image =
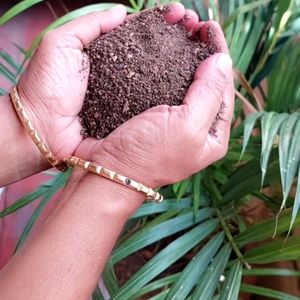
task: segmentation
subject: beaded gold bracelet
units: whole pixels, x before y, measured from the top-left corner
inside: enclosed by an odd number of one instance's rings
[[[97,163],[86,161],[74,156],[71,156],[64,159],[64,162],[71,167],[79,167],[94,174],[101,176],[123,185],[137,191],[142,192],[147,195],[147,200],[151,200],[157,202],[163,202],[163,197],[160,193],[155,191],[151,188],[145,186],[141,183],[122,175],[118,174],[118,173],[105,168]]]
[[[18,92],[17,87],[13,87],[10,93],[10,98],[12,102],[16,112],[21,122],[24,127],[28,132],[32,139],[34,143],[42,154],[52,166],[56,167],[58,170],[62,171],[66,171],[68,167],[64,161],[60,160],[58,160],[50,150],[48,146],[41,138],[39,134],[35,129],[26,112],[21,100]]]
[[[41,153],[48,161],[52,166],[56,167],[59,171],[64,171],[68,169],[68,167],[79,167],[85,170],[106,178],[140,192],[142,192],[147,195],[147,200],[152,200],[156,202],[163,202],[163,196],[159,193],[148,187],[134,180],[119,174],[115,172],[105,168],[95,163],[86,161],[76,157],[72,156],[65,158],[61,161],[56,158],[47,145],[41,138],[39,134],[35,129],[30,120],[26,112],[21,100],[18,92],[17,87],[13,87],[13,88],[10,94],[10,98],[12,102],[16,112],[23,126],[27,130],[33,141]]]

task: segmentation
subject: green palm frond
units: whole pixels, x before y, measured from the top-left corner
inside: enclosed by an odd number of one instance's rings
[[[300,182],[300,178],[298,175],[300,164],[300,113],[296,112],[289,114],[285,113],[266,112],[249,115],[245,123],[245,136],[243,150],[246,148],[249,140],[249,133],[251,133],[255,125],[255,121],[261,117],[261,132],[262,142],[260,163],[262,175],[261,185],[262,187],[265,177],[271,152],[274,148],[278,149],[280,172],[283,196],[283,202],[282,200],[281,210],[286,206],[286,202],[290,193],[293,184],[296,177]],[[299,209],[300,195],[298,190],[294,202],[294,209],[291,224],[292,227]]]
[[[45,1],[43,0],[23,0],[18,3],[10,9],[0,17],[0,26],[3,25],[16,16],[28,9],[36,4]]]
[[[266,110],[270,111],[283,112],[292,112],[299,108],[300,102],[300,78],[298,74],[300,67],[300,41],[296,39],[290,39],[283,48],[280,52],[278,59],[268,77],[268,98]]]

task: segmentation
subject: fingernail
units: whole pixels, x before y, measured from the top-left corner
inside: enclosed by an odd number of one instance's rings
[[[228,54],[220,53],[218,56],[217,61],[217,65],[219,70],[223,75],[226,79],[228,77],[232,69],[232,61]]]

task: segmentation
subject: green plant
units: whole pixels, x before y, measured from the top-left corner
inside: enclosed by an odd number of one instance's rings
[[[300,100],[300,78],[297,72],[300,68],[300,43],[298,34],[300,25],[300,0],[245,0],[209,1],[209,7],[204,6],[205,1],[183,0],[184,6],[197,10],[203,21],[211,18],[221,21],[234,63],[236,78],[236,105],[229,151],[223,160],[179,183],[161,189],[166,199],[162,204],[146,203],[136,212],[126,226],[124,233],[113,252],[103,274],[103,278],[112,299],[137,299],[150,293],[155,294],[151,299],[210,299],[231,300],[238,299],[239,292],[243,291],[276,299],[300,299],[294,296],[270,289],[242,283],[243,276],[300,276],[298,271],[275,268],[249,268],[253,264],[260,264],[300,259],[300,238],[293,235],[293,228],[300,226],[299,207],[300,203],[300,115],[298,111]],[[108,8],[113,4],[101,4],[87,6],[66,14],[47,27],[35,40],[29,50],[24,52],[24,62],[16,63],[7,52],[0,51],[0,74],[15,84],[24,64],[31,56],[45,32],[85,13]],[[18,245],[22,243],[53,193],[64,185],[69,173],[56,175],[52,181],[39,187],[0,213],[2,218],[34,201],[42,200],[25,228]],[[156,254],[121,287],[115,275],[115,266],[128,256],[155,243],[159,249]],[[247,225],[239,209],[255,197],[260,199],[274,214],[273,218]],[[24,0],[15,6],[0,18],[0,25],[40,1]],[[130,0],[129,12],[137,12],[146,7],[156,6],[156,0]],[[195,257],[184,265],[178,273],[166,272],[180,259],[184,258],[188,252]],[[93,299],[104,299],[98,288],[93,295]],[[259,246],[248,247],[256,242],[264,242]],[[225,282],[220,281],[221,274],[225,276]],[[271,239],[275,231],[276,239]],[[258,119],[261,125],[257,128]]]

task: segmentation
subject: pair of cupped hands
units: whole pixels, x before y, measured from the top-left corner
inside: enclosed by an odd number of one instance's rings
[[[78,114],[82,107],[88,82],[88,69],[82,73],[83,66],[88,66],[88,59],[82,50],[101,34],[108,32],[124,22],[126,18],[126,8],[119,5],[108,11],[94,13],[84,16],[46,34],[34,55],[26,71],[22,76],[18,85],[20,96],[30,117],[36,128],[40,132],[54,154],[60,159],[72,155],[97,163],[141,182],[151,187],[156,187],[176,182],[202,169],[224,156],[227,150],[234,103],[234,91],[231,61],[223,34],[219,25],[214,22],[200,22],[195,12],[184,8],[181,4],[171,4],[164,15],[166,22],[173,24],[179,22],[190,32],[198,34],[201,41],[214,44],[219,53],[214,54],[202,63],[196,71],[193,82],[189,88],[181,106],[172,106],[162,105],[154,107],[131,119],[119,127],[101,141],[90,138],[83,140],[80,133],[81,129]]]

